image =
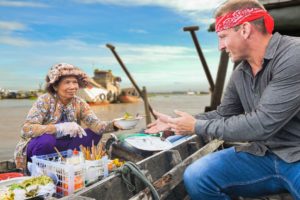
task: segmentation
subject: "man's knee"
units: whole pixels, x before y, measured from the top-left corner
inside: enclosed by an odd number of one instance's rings
[[[200,159],[186,168],[183,175],[183,180],[186,187],[188,188],[190,187],[194,189],[201,190],[201,187],[206,184],[203,184],[207,181],[205,181],[211,173],[207,164],[204,164],[202,159]]]
[[[184,172],[183,179],[185,184],[193,184],[192,182],[196,181],[195,177],[197,172],[198,171],[195,171],[193,166],[192,165],[194,164],[192,164],[188,166]]]
[[[188,193],[192,199],[208,199],[213,196],[217,196],[220,195],[219,192],[218,187],[216,184],[217,181],[215,176],[215,172],[221,170],[220,167],[222,166],[216,159],[214,154],[210,154],[196,161],[186,168],[186,169],[183,176],[184,184]]]

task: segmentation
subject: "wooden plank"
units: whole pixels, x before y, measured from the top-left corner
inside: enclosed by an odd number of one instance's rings
[[[21,170],[17,169],[15,164],[13,160],[10,160],[6,161],[0,161],[0,173],[5,173],[10,172],[19,171]]]
[[[185,169],[189,165],[200,158],[218,149],[223,143],[223,141],[219,140],[214,140],[209,143],[190,156],[173,168],[159,179],[153,183],[154,186],[159,194],[161,199],[166,199],[167,197],[173,189],[176,186],[182,181],[182,177]],[[129,200],[152,200],[152,196],[149,189],[147,187]]]

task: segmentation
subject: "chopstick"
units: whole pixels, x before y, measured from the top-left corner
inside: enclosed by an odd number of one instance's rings
[[[93,160],[95,160],[95,151],[94,140],[92,140],[91,155],[92,153],[91,158]]]
[[[85,147],[82,146],[84,145],[80,145],[80,149],[85,160],[87,159],[86,156],[86,151]]]
[[[93,140],[92,142],[92,146],[90,147],[85,147],[82,145],[80,145],[80,149],[83,154],[85,160],[100,160],[102,157],[106,155],[106,151],[104,150],[103,149],[103,143],[99,142],[96,146]]]
[[[54,146],[54,149],[57,153],[61,159],[63,161],[67,161],[65,159],[61,154],[58,149]]]

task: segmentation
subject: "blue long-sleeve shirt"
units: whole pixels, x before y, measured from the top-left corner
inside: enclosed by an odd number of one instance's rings
[[[244,145],[236,148],[239,151],[245,151],[257,155],[264,155],[267,150],[271,151],[287,162],[294,162],[300,160],[300,38],[285,36],[275,33],[272,37],[267,47],[262,68],[254,77],[251,71],[251,68],[247,61],[243,61],[233,73],[227,87],[220,105],[217,110],[196,116],[197,120],[195,129],[197,135],[208,135],[215,138],[219,138],[228,141],[249,142]]]

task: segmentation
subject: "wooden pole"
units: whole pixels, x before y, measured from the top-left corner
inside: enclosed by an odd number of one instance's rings
[[[143,86],[143,90],[142,90],[144,102],[145,113],[146,117],[145,115],[146,125],[147,125],[151,123],[151,117],[149,108],[149,104],[147,95],[147,91],[145,86]]]
[[[189,27],[184,27],[183,30],[185,31],[189,31],[191,35],[195,46],[200,60],[202,64],[207,78],[209,83],[211,92],[215,91],[214,90],[214,82],[213,80],[208,66],[206,60],[202,51],[196,35],[195,32],[195,31],[199,30],[199,27],[197,26],[191,26]]]
[[[119,56],[116,52],[115,50],[115,46],[114,46],[110,44],[106,44],[106,47],[110,49],[117,60],[127,76],[139,94],[143,99],[145,102],[144,96],[142,92],[131,75],[127,69],[125,65]],[[155,119],[157,119],[156,115],[154,113],[152,108],[148,102],[148,107],[151,113]]]
[[[215,110],[219,104],[220,104],[224,86],[226,76],[228,65],[229,58],[228,54],[224,51],[222,51],[220,56],[220,60],[216,79],[215,88],[212,95],[210,108],[211,110]]]

